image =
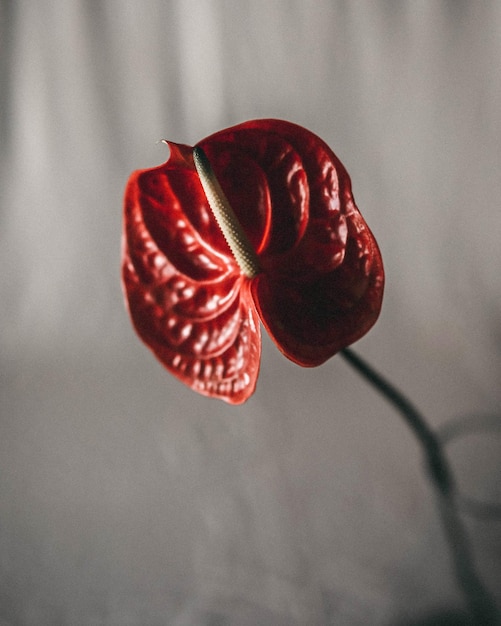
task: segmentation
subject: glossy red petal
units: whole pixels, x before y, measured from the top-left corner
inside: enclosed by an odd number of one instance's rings
[[[217,133],[199,143],[206,154],[221,186],[227,196],[234,211],[258,253],[263,256],[278,255],[288,251],[301,239],[307,225],[309,204],[307,174],[302,166],[301,156],[284,135],[280,134],[280,126],[275,133],[263,119],[257,122],[248,122]]]
[[[258,257],[260,272],[254,279],[244,278],[210,210],[193,162],[192,147],[170,144],[171,156],[165,165],[133,174],[126,190],[123,281],[133,322],[140,336],[170,371],[194,390],[237,404],[247,399],[254,390],[259,367],[260,351],[259,317],[282,353],[302,366],[317,366],[361,337],[373,326],[380,312],[384,286],[384,271],[378,245],[353,201],[350,178],[340,161],[322,140],[302,127],[280,120],[255,120],[218,132],[199,143]]]
[[[263,272],[253,280],[252,291],[262,322],[279,348],[288,358],[303,366],[319,365],[339,351],[362,337],[376,321],[381,308],[384,284],[384,272],[380,253],[376,242],[353,200],[350,179],[344,167],[324,141],[302,127],[279,120],[254,120],[217,133],[200,143],[212,163],[222,188],[232,197],[232,206],[244,223],[262,212],[252,206],[247,197],[270,197],[270,225],[264,232],[258,249]],[[238,171],[228,173],[224,165],[235,154],[246,159],[259,174],[259,183],[248,179],[244,185]],[[251,190],[257,184],[259,191]]]
[[[286,282],[277,275],[263,273],[256,278],[252,286],[255,302],[264,325],[277,346],[289,359],[305,367],[318,366],[340,351],[365,335],[375,323],[380,313],[383,292],[384,274],[380,255],[374,239],[365,225],[357,238],[349,237],[344,255],[344,262],[334,270],[303,279],[292,276]]]
[[[122,278],[131,317],[137,332],[168,370],[193,389],[205,395],[220,398],[232,404],[242,403],[253,393],[258,375],[261,348],[259,322],[247,281],[241,275],[212,217],[191,160],[191,148],[171,145],[171,157],[164,166],[134,173],[129,180],[125,196]]]

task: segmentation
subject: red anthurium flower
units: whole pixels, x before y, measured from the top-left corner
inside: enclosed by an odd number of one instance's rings
[[[258,120],[244,123],[208,137],[194,147],[169,143],[170,159],[159,167],[133,173],[126,188],[124,217],[123,282],[131,317],[138,334],[170,372],[198,392],[236,404],[244,402],[255,390],[261,354],[260,320],[285,356],[302,366],[317,366],[364,335],[374,324],[380,312],[384,281],[383,267],[378,245],[354,203],[348,173],[324,141],[302,127],[280,120]],[[250,256],[250,269],[234,254],[212,211],[218,192],[235,213],[238,231]],[[216,186],[215,201],[207,190],[211,184]]]

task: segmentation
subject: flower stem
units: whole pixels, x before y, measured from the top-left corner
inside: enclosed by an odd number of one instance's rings
[[[485,626],[501,625],[501,616],[475,568],[469,540],[458,511],[456,490],[452,472],[439,439],[418,410],[403,394],[350,348],[345,348],[340,353],[374,388],[388,400],[401,415],[421,443],[427,463],[430,479],[437,493],[439,509],[442,523],[451,554],[457,582],[468,605],[474,624]]]

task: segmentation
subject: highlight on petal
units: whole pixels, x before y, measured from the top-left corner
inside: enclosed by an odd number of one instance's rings
[[[375,324],[381,308],[384,286],[384,270],[378,245],[355,204],[347,171],[326,143],[309,131],[289,122],[268,119],[250,121],[213,134],[197,144],[209,165],[199,170],[214,173],[217,188],[226,199],[246,238],[257,255],[259,274],[246,276],[234,259],[212,213],[193,160],[193,147],[170,143],[170,159],[160,167],[133,173],[125,194],[123,270],[123,282],[131,316],[138,334],[170,371],[196,391],[235,404],[245,401],[255,389],[260,357],[260,320],[284,356],[303,366],[317,366],[364,335]]]

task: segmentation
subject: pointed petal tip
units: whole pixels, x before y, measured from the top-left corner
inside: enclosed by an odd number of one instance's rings
[[[179,144],[165,139],[163,139],[158,142],[167,145],[170,153],[167,162],[170,166],[194,168],[193,157],[192,155],[193,149],[189,146],[183,144]]]

